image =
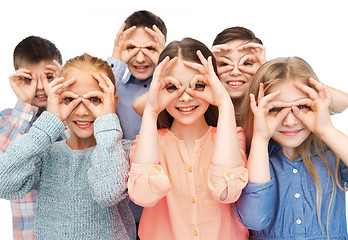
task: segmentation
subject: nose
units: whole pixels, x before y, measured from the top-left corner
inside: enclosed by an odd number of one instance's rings
[[[37,89],[39,90],[43,90],[44,89],[43,84],[41,78],[38,78],[37,85]]]
[[[295,125],[298,124],[299,120],[297,118],[293,113],[291,110],[284,119],[283,121],[283,125],[286,126],[290,127]]]
[[[185,91],[184,91],[180,97],[179,100],[182,102],[188,102],[192,100],[192,96]]]
[[[140,50],[135,57],[135,60],[139,63],[143,63],[145,61],[145,57],[144,53]]]
[[[241,74],[241,73],[238,67],[238,64],[235,64],[233,68],[230,72],[230,75],[233,76],[237,76]]]
[[[89,109],[85,106],[83,102],[80,102],[76,108],[74,110],[74,114],[78,115],[79,116],[88,116],[90,113]]]

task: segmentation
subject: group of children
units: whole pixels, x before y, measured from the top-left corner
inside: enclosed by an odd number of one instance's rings
[[[117,32],[112,55],[107,61],[85,54],[69,60],[62,66],[62,57],[55,45],[48,40],[32,36],[19,43],[14,51],[14,64],[16,72],[8,78],[19,101],[14,108],[1,111],[0,128],[0,197],[12,200],[14,239],[181,239],[348,239],[345,206],[345,184],[348,180],[348,137],[335,128],[330,121],[330,113],[344,111],[348,106],[348,94],[321,84],[310,65],[299,57],[279,58],[266,62],[265,48],[252,31],[242,27],[227,28],[218,34],[211,49],[196,39],[188,38],[165,45],[167,30],[165,24],[159,17],[148,11],[137,11],[128,17]]]

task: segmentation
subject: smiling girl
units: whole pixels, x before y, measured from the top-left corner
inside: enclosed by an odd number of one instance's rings
[[[244,166],[245,155],[240,149],[238,141],[242,130],[236,128],[233,105],[228,94],[217,77],[215,72],[216,66],[214,57],[208,48],[199,41],[190,38],[186,38],[181,41],[174,41],[165,48],[160,57],[161,63],[156,69],[147,100],[140,132],[135,147],[128,183],[130,197],[138,204],[145,207],[140,222],[139,233],[140,239],[164,239],[168,240],[181,239],[248,239],[248,233],[238,220],[233,210],[233,204],[239,197],[247,179],[247,172]]]
[[[61,77],[55,79],[49,83],[47,79],[43,80],[45,91],[48,96],[47,111],[42,113],[28,133],[13,143],[7,151],[0,156],[0,198],[15,199],[20,198],[32,190],[37,190],[37,200],[35,226],[35,239],[135,239],[135,225],[129,208],[126,189],[127,177],[129,166],[121,141],[122,133],[115,110],[117,99],[114,94],[115,90],[113,73],[106,61],[85,54],[67,61],[61,73]],[[55,142],[64,129],[64,121],[70,130],[70,137],[65,141]]]
[[[316,81],[317,77],[311,67],[303,59],[296,57],[274,59],[264,64],[255,75],[249,91],[250,98],[245,107],[246,111],[243,115],[244,122],[243,126],[246,131],[247,145],[251,147],[247,166],[249,174],[249,182],[237,204],[238,213],[243,224],[253,230],[253,239],[347,239],[347,234],[344,185],[348,180],[348,137],[335,128],[331,123],[329,109],[331,98],[327,87]]]

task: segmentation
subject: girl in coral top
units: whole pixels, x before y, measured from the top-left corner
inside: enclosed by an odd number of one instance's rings
[[[160,64],[156,69],[146,102],[142,123],[139,135],[133,146],[134,153],[128,183],[130,197],[136,203],[144,207],[139,228],[139,235],[142,240],[171,239],[205,239],[209,240],[220,239],[248,239],[248,230],[241,225],[233,209],[234,203],[239,197],[248,179],[246,167],[244,167],[245,155],[240,145],[244,146],[244,136],[242,130],[236,128],[233,105],[227,92],[216,75],[216,63],[214,57],[210,51],[203,43],[190,38],[186,38],[181,41],[174,41],[165,48],[160,57]]]

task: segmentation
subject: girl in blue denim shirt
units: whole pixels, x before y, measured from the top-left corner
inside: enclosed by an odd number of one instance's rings
[[[330,94],[326,87],[317,81],[317,77],[309,64],[302,59],[297,57],[278,58],[264,64],[257,72],[251,85],[242,119],[244,119],[243,128],[246,132],[247,141],[250,151],[248,162],[249,182],[237,203],[236,210],[242,223],[252,230],[252,239],[348,239],[347,234],[344,184],[348,181],[348,137],[333,126],[330,119],[329,105],[331,100]]]

